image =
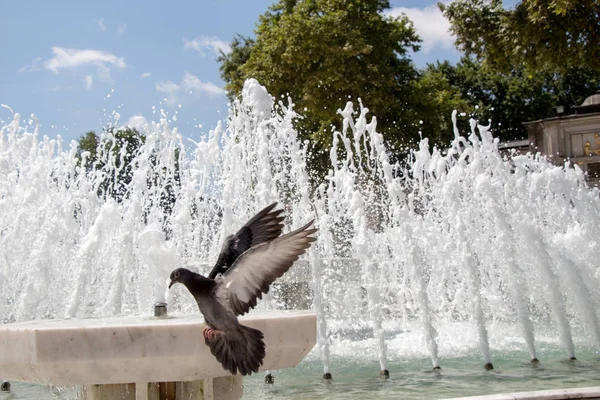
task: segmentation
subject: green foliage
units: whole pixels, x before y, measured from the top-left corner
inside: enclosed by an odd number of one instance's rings
[[[109,196],[120,202],[126,195],[126,189],[132,179],[134,167],[132,163],[145,139],[144,135],[132,128],[117,129],[113,127],[104,128],[105,132],[102,139],[93,131],[88,132],[79,139],[79,147],[78,152],[79,162],[83,164],[87,171],[96,170],[104,170],[109,173],[98,186],[98,195],[103,197]],[[106,168],[109,164],[111,168]]]
[[[239,67],[247,62],[250,57],[251,51],[255,40],[238,35],[237,35],[230,44],[231,51],[227,54],[220,50],[220,54],[217,60],[220,64],[220,70],[223,80],[228,83],[228,89],[233,82],[238,83],[244,81],[243,73]],[[234,100],[239,91],[237,93],[230,89],[227,93],[230,100]]]
[[[597,61],[600,57],[600,3],[596,0],[523,0],[511,10],[504,9],[501,0],[456,0],[449,4],[438,4],[452,25],[451,31],[456,35],[458,47],[468,55],[475,55],[487,66],[505,71],[524,66],[530,71],[544,70],[564,73],[572,68],[581,68],[600,71],[600,65]]]
[[[430,143],[447,146],[453,138],[452,112],[454,110],[471,115],[475,112],[475,104],[463,95],[461,78],[455,66],[451,65],[447,60],[442,63],[430,64],[420,71],[419,77],[411,82],[412,87],[410,100],[411,108],[405,111],[411,114],[411,119],[418,121],[423,137],[429,137]]]
[[[168,157],[160,159],[158,154],[152,150],[147,156],[147,162],[141,161],[137,157],[141,155],[142,147],[146,141],[146,136],[133,128],[121,128],[107,127],[101,137],[92,131],[85,133],[79,140],[79,146],[77,154],[79,165],[85,168],[86,173],[95,174],[94,182],[97,188],[97,195],[104,199],[111,198],[118,202],[125,200],[130,194],[131,184],[135,170],[140,166],[136,163],[145,164],[148,169],[146,176],[146,185],[141,189],[145,192],[144,201],[144,220],[146,223],[151,209],[161,209],[161,220],[167,240],[171,234],[168,215],[171,215],[176,201],[176,191],[180,184],[179,159],[180,149],[175,147],[172,159]]]
[[[524,0],[510,10],[504,9],[500,0],[458,0],[440,7],[451,21],[458,47],[466,53],[457,66],[446,62],[429,65],[419,71],[414,67],[408,51],[418,51],[420,41],[408,17],[392,18],[383,15],[390,2],[379,0],[279,0],[261,16],[253,39],[237,36],[231,44],[232,51],[219,57],[221,73],[231,100],[239,95],[246,78],[254,77],[278,99],[291,98],[295,103],[295,109],[304,116],[295,122],[302,139],[309,139],[313,149],[313,159],[308,167],[321,176],[328,166],[332,126],[339,130],[342,119],[338,112],[349,99],[356,103],[359,97],[377,119],[377,129],[397,151],[418,138],[419,131],[433,143],[446,147],[454,137],[451,115],[453,110],[460,111],[459,126],[464,133],[469,129],[468,118],[473,117],[485,125],[490,119],[494,135],[505,141],[527,137],[522,122],[552,117],[556,105],[571,106],[579,104],[600,86],[600,64],[596,62],[600,53],[600,10],[596,0]]]
[[[94,131],[90,131],[81,136],[82,137],[78,140],[79,146],[77,154],[79,162],[80,164],[85,157],[84,166],[88,171],[92,168],[93,164],[97,159],[97,150],[99,138]]]
[[[437,143],[447,145],[453,136],[450,116],[453,108],[486,124],[489,119],[494,135],[504,140],[520,139],[528,136],[522,122],[554,116],[554,107],[558,105],[570,106],[579,104],[600,85],[600,72],[579,68],[572,68],[562,74],[548,72],[528,73],[524,68],[514,69],[510,72],[504,72],[487,68],[472,58],[464,57],[455,67],[446,62],[427,66],[421,73],[420,78],[413,83],[416,118],[423,120],[423,133]],[[469,128],[465,117],[460,127],[463,132]]]
[[[383,17],[383,11],[389,7],[389,2],[380,0],[307,0],[303,1],[279,0],[261,17],[256,32],[256,41],[236,37],[232,45],[232,54],[220,56],[222,77],[227,82],[226,89],[234,96],[240,94],[245,78],[254,77],[276,98],[290,96],[295,103],[295,107],[304,117],[296,122],[303,139],[310,139],[315,148],[314,154],[318,154],[312,165],[318,169],[327,164],[328,154],[325,150],[331,143],[332,125],[341,128],[341,119],[337,112],[351,98],[355,103],[358,97],[377,118],[379,131],[394,145],[405,143],[411,134],[418,132],[411,121],[407,120],[403,111],[410,96],[410,83],[418,74],[408,54],[409,50],[417,51],[419,41],[411,22],[406,18]]]

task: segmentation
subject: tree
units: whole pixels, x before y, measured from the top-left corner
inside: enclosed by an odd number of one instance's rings
[[[234,82],[239,83],[244,81],[243,73],[240,68],[240,66],[245,64],[248,60],[250,58],[251,50],[254,44],[254,40],[237,34],[230,45],[231,50],[228,54],[220,50],[220,54],[217,60],[220,64],[220,70],[222,78],[229,85]],[[237,92],[230,89],[227,93],[229,99],[233,101],[238,94],[239,96],[239,89]]]
[[[525,66],[530,72],[544,70],[563,73],[574,67],[600,71],[600,65],[597,61],[600,57],[600,3],[596,0],[523,0],[511,10],[504,9],[501,0],[456,0],[449,4],[438,3],[440,8],[451,23],[451,31],[457,36],[456,45],[468,55],[474,55],[483,61],[485,65],[508,72],[515,66]]]
[[[106,127],[105,135],[102,139],[93,131],[89,131],[79,139],[78,157],[81,163],[85,160],[84,166],[87,171],[98,170],[104,170],[108,175],[99,183],[98,190],[99,196],[104,197],[109,196],[120,202],[127,195],[126,190],[133,176],[134,167],[132,163],[145,139],[145,136],[135,129],[130,127],[119,129],[112,127]]]
[[[402,145],[417,134],[418,129],[412,120],[406,120],[404,111],[410,96],[410,83],[418,74],[408,54],[409,50],[418,51],[420,41],[408,17],[387,17],[382,14],[389,6],[389,2],[381,0],[357,0],[349,2],[342,0],[278,0],[259,20],[255,40],[236,38],[232,44],[232,53],[220,56],[222,76],[226,83],[226,89],[235,96],[240,94],[245,78],[254,77],[277,99],[290,95],[296,108],[304,117],[295,121],[302,139],[309,139],[314,147],[312,167],[322,171],[326,168],[329,156],[327,150],[331,143],[333,125],[340,129],[341,118],[337,113],[349,99],[362,101],[377,118],[379,131],[394,145]]]
[[[79,163],[81,163],[85,157],[84,166],[87,170],[91,170],[93,163],[97,161],[97,151],[98,143],[99,139],[97,134],[93,131],[88,131],[79,138],[78,141],[79,146],[78,148],[77,155]],[[88,153],[84,156],[84,153]]]
[[[411,119],[419,122],[419,127],[423,137],[429,138],[431,144],[436,144],[442,147],[448,147],[454,136],[451,114],[454,110],[474,116],[478,102],[463,96],[463,87],[456,68],[447,61],[435,64],[429,64],[419,72],[419,77],[411,82],[412,89],[410,98],[411,108],[405,112],[412,112]]]
[[[490,121],[493,134],[503,140],[521,139],[527,136],[522,123],[533,119],[544,118],[553,112],[554,99],[545,86],[545,78],[543,74],[530,75],[521,68],[506,73],[485,68],[482,64],[468,57],[463,57],[456,67],[456,82],[464,98],[477,109],[471,111],[475,118],[486,124]]]
[[[413,82],[413,97],[415,117],[423,120],[422,131],[425,136],[442,145],[447,145],[453,137],[450,115],[454,109],[478,120],[485,125],[491,119],[492,133],[503,140],[521,139],[527,137],[523,122],[555,116],[554,106],[561,105],[568,107],[579,104],[600,85],[600,72],[581,68],[572,68],[562,74],[542,71],[536,74],[531,74],[521,67],[505,72],[486,67],[476,60],[465,55],[455,67],[447,62],[428,65],[424,70],[420,71],[420,77]],[[463,118],[460,128],[463,132],[468,129],[467,118]]]
[[[146,136],[133,128],[122,128],[108,127],[104,129],[104,134],[100,137],[93,131],[86,132],[78,141],[79,145],[77,155],[79,164],[85,168],[86,172],[95,174],[95,181],[98,196],[104,199],[111,198],[118,202],[122,202],[129,197],[134,173],[141,163],[148,169],[146,175],[146,183],[143,188],[144,194],[144,220],[146,223],[150,208],[161,209],[163,230],[168,240],[172,234],[169,217],[173,211],[176,200],[176,193],[181,183],[180,178],[179,159],[180,149],[175,147],[173,157],[160,158],[166,153],[159,154],[160,150],[145,148],[150,153],[142,154],[142,146],[146,141]],[[140,154],[147,162],[139,160]]]

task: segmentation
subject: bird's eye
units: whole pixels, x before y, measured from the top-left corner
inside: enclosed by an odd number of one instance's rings
[[[175,272],[175,279],[179,278],[180,274],[179,272]]]

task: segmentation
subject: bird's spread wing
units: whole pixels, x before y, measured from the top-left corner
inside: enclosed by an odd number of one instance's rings
[[[262,298],[262,293],[268,293],[269,287],[275,280],[283,275],[292,265],[310,246],[317,239],[311,236],[317,229],[307,229],[314,223],[312,221],[296,230],[271,241],[254,247],[244,253],[222,277],[220,295],[228,300],[229,306],[236,315],[242,315],[257,305],[257,300]]]
[[[243,253],[253,247],[260,244],[271,241],[281,235],[284,217],[279,215],[284,211],[280,209],[273,211],[277,203],[273,203],[259,212],[252,218],[234,235],[229,235],[225,241],[216,263],[208,277],[213,280],[219,273],[224,274]]]

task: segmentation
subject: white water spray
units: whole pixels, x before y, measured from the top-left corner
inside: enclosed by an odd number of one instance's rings
[[[118,176],[126,167],[115,158],[125,156],[98,148],[99,168],[85,169],[78,164],[76,143],[64,145],[61,139],[40,138],[39,127],[29,133],[16,112],[11,122],[0,129],[0,314],[5,322],[28,319],[103,316],[123,314],[150,316],[154,302],[167,301],[172,312],[197,313],[196,305],[178,289],[164,293],[169,270],[185,266],[207,274],[219,251],[222,239],[268,203],[278,201],[287,211],[286,227],[294,228],[315,217],[319,238],[309,253],[277,284],[268,305],[261,303],[260,308],[312,307],[318,313],[318,353],[326,373],[335,368],[336,357],[378,360],[382,371],[401,358],[429,357],[435,368],[442,357],[461,355],[478,347],[486,364],[494,349],[524,341],[531,358],[537,357],[536,343],[554,340],[543,333],[551,321],[569,357],[575,357],[575,342],[588,341],[600,347],[598,276],[595,261],[599,250],[596,232],[600,219],[599,191],[587,188],[581,170],[554,166],[538,155],[516,155],[506,160],[488,129],[474,123],[467,139],[455,128],[455,140],[446,153],[431,147],[425,137],[402,165],[389,161],[395,157],[363,105],[356,111],[350,102],[341,112],[342,130],[334,133],[328,178],[311,189],[307,169],[307,149],[292,126],[296,115],[291,104],[276,104],[256,81],[247,81],[243,98],[233,104],[227,125],[220,124],[193,147],[186,147],[180,134],[163,119],[148,125],[144,144],[132,156],[130,182],[110,188],[123,196],[105,195],[107,177]]]

